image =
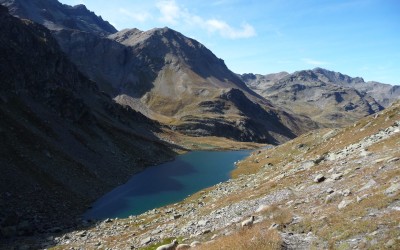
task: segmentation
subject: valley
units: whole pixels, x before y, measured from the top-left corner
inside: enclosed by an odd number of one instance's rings
[[[236,74],[204,44],[169,27],[141,30],[137,28],[118,29],[83,5],[70,6],[55,0],[0,0],[0,190],[0,249],[154,249],[175,239],[184,247],[194,249],[396,249],[400,247],[400,172],[400,86],[370,81],[318,67],[308,70],[265,74],[249,73]],[[326,63],[304,59],[314,64],[330,65]],[[188,10],[176,18],[189,17]],[[252,218],[247,226],[241,226],[247,218]]]

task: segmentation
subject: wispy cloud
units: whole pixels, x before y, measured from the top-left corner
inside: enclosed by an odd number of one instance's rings
[[[208,30],[212,32],[216,31],[220,33],[221,36],[233,39],[251,37],[256,35],[255,29],[250,25],[246,23],[243,23],[239,29],[231,27],[230,25],[223,21],[215,19],[211,19],[206,21],[206,26]]]
[[[174,0],[165,0],[161,1],[158,1],[156,5],[156,6],[159,10],[161,14],[160,21],[165,22],[171,24],[177,24],[179,19],[186,13],[186,11],[181,9],[176,3]]]
[[[331,64],[329,62],[317,60],[309,58],[303,58],[302,61],[307,64],[314,66],[322,66]]]
[[[256,32],[253,26],[249,24],[244,22],[240,27],[233,27],[226,22],[222,20],[216,19],[205,19],[197,15],[193,14],[188,10],[178,5],[175,0],[162,0],[157,2],[156,6],[161,14],[159,21],[172,25],[175,25],[179,23],[184,23],[191,26],[201,28],[209,32],[214,33],[218,33],[220,36],[231,39],[247,38],[251,37],[256,36]]]
[[[148,12],[133,12],[123,8],[120,8],[119,11],[120,13],[125,15],[131,18],[136,21],[141,22],[145,22],[153,18],[151,14]]]

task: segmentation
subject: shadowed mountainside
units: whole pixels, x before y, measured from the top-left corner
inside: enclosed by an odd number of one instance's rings
[[[171,146],[158,139],[154,133],[160,132],[160,126],[141,114],[116,104],[109,96],[99,91],[97,85],[83,76],[61,51],[56,41],[47,29],[30,21],[18,19],[9,15],[5,7],[0,6],[0,24],[2,36],[0,38],[0,158],[1,165],[0,184],[0,235],[8,237],[18,234],[27,235],[37,232],[45,232],[59,225],[67,226],[76,223],[75,219],[92,201],[112,188],[126,181],[131,175],[147,166],[171,159],[175,153],[171,150]]]

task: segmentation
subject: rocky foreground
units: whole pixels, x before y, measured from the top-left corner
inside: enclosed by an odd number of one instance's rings
[[[61,233],[56,236],[50,235],[37,246],[45,248],[57,245],[54,249],[152,249],[175,238],[195,249],[394,249],[399,249],[400,243],[400,102],[378,114],[366,118],[345,129],[327,129],[311,132],[280,146],[270,149],[256,151],[247,159],[238,163],[238,167],[233,173],[234,179],[214,186],[193,195],[180,203],[152,210],[138,216],[132,216],[126,219],[111,219],[90,223],[83,230]],[[241,222],[252,215],[256,216],[253,227],[242,229]]]

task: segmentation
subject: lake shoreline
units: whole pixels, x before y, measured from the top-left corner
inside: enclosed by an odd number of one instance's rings
[[[114,189],[100,198],[92,204],[92,208],[86,211],[82,216],[85,219],[95,220],[118,217],[119,218],[125,218],[131,215],[137,215],[155,208],[168,205],[176,202],[180,202],[187,197],[192,195],[218,183],[231,179],[231,173],[236,167],[236,162],[249,156],[254,150],[207,150],[191,151],[187,153],[176,156],[174,160],[155,166],[150,167],[132,176],[128,182]],[[140,203],[142,207],[146,207],[146,209],[133,210],[131,214],[115,212],[127,207],[127,203],[136,201],[135,206]],[[132,197],[140,196],[140,199],[132,199],[135,201],[129,201],[127,197],[118,205],[115,197],[118,197],[131,192]],[[107,216],[98,211],[108,206],[110,214]],[[141,193],[149,194],[154,198],[147,200]],[[156,184],[149,185],[149,182],[158,183],[159,187],[155,187]],[[193,180],[189,181],[185,178],[192,178]],[[192,156],[194,163],[190,162]],[[209,171],[203,174],[201,171]],[[172,171],[177,171],[174,173],[169,173]],[[157,194],[163,194],[158,197]],[[154,171],[160,171],[159,173]]]

